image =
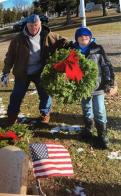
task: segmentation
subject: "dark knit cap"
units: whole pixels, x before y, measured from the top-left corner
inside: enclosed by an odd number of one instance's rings
[[[75,39],[77,42],[78,37],[83,36],[83,35],[92,37],[92,33],[90,29],[86,27],[81,27],[77,29],[75,33]]]

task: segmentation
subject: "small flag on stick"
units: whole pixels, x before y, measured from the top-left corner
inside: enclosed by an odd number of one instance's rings
[[[33,167],[34,173],[36,178],[46,177],[55,176],[72,176],[73,174],[73,169],[70,156],[67,150],[64,146],[56,144],[50,144],[32,143],[34,144],[30,144],[30,151],[32,158]]]

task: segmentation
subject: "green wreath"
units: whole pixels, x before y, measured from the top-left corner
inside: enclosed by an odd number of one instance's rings
[[[61,102],[65,104],[66,103],[71,103],[80,102],[82,98],[85,98],[90,97],[96,86],[97,79],[98,73],[98,68],[94,61],[88,59],[77,50],[65,49],[60,49],[55,52],[49,59],[48,63],[43,70],[41,78],[43,87],[44,87],[48,94],[55,98],[59,103]],[[76,78],[72,80],[72,79],[68,78],[65,72],[65,69],[61,68],[61,71],[56,69],[54,65],[58,64],[58,62],[63,62],[59,64],[63,65],[66,61],[67,66],[72,66],[75,67],[74,58],[79,63],[79,67],[82,72],[82,76],[81,79]],[[70,53],[75,53],[75,58],[72,54],[72,58],[69,57]],[[73,76],[73,69],[71,72]],[[69,69],[71,70],[73,68],[72,67]],[[78,76],[78,73],[75,74]],[[73,59],[73,63],[71,62]],[[67,60],[68,57],[68,62]],[[71,78],[71,73],[70,76]]]

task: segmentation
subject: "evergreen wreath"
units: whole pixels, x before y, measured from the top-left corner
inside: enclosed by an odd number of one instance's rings
[[[29,150],[28,149],[28,141],[32,139],[32,133],[30,133],[30,130],[29,130],[27,125],[21,124],[14,124],[11,128],[13,129],[11,130],[4,130],[0,128],[0,148],[10,145],[13,145],[18,147],[24,150],[25,151]]]
[[[65,104],[67,103],[71,103],[80,102],[81,99],[84,98],[90,97],[96,86],[97,79],[98,75],[98,68],[94,61],[88,59],[77,50],[67,49],[60,49],[55,52],[49,59],[48,63],[44,68],[41,78],[43,87],[44,87],[48,94],[55,98],[59,103],[61,102]]]

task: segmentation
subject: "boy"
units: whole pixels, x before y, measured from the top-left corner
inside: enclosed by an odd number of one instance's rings
[[[92,39],[92,33],[89,28],[85,27],[80,27],[82,28],[77,29],[75,33],[75,39],[74,48],[79,50],[82,54],[84,54],[86,58],[91,59],[97,64],[98,68],[98,75],[97,84],[95,89],[93,93],[92,91],[92,96],[87,98],[87,99],[82,98],[82,108],[84,120],[85,128],[83,135],[84,139],[89,139],[91,135],[91,130],[93,123],[93,119],[94,119],[97,132],[99,140],[98,139],[100,147],[104,149],[107,148],[109,142],[107,134],[107,118],[104,100],[105,93],[108,93],[108,95],[113,96],[116,92],[115,93],[113,89],[114,83],[114,73],[113,68],[111,63],[107,57],[104,50],[102,46],[96,44],[94,39]]]

